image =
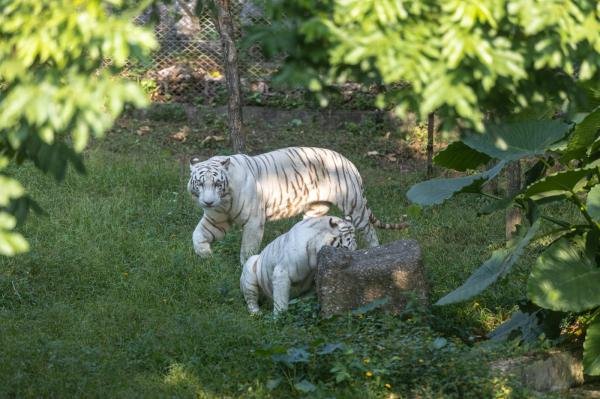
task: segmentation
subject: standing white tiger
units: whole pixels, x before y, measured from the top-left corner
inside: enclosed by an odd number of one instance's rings
[[[217,156],[202,162],[195,157],[190,160],[191,177],[188,183],[188,191],[193,195],[204,210],[204,214],[193,233],[193,243],[196,253],[201,256],[211,255],[210,243],[223,237],[233,223],[243,225],[240,259],[243,265],[250,255],[256,254],[262,240],[265,221],[288,218],[304,212],[306,218],[325,215],[332,204],[337,206],[343,214],[351,217],[355,226],[363,235],[371,247],[379,244],[373,226],[385,228],[404,228],[406,224],[384,224],[377,220],[368,207],[363,191],[362,180],[355,166],[347,159],[338,153],[327,149],[303,147],[290,147],[255,156],[239,154],[230,156]]]
[[[275,315],[288,309],[289,299],[296,297],[306,292],[313,286],[317,263],[317,254],[322,247],[327,245],[355,250],[357,246],[354,231],[354,227],[350,221],[331,216],[324,216],[306,219],[296,224],[286,233],[278,237],[264,248],[260,255],[251,256],[244,265],[240,281],[240,285],[250,313],[259,313],[258,299],[261,294],[273,300],[273,307]]]

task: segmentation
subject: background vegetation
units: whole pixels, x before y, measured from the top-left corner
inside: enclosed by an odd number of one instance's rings
[[[527,397],[527,393],[510,381],[488,373],[487,361],[509,353],[519,353],[531,347],[502,346],[495,348],[477,344],[487,332],[507,317],[517,298],[525,295],[524,281],[531,259],[529,252],[516,270],[514,281],[501,283],[474,302],[433,311],[411,307],[399,318],[372,312],[322,320],[317,317],[317,303],[310,298],[296,302],[284,320],[249,317],[238,287],[239,230],[216,245],[214,258],[200,261],[191,248],[191,232],[201,213],[184,190],[187,179],[187,155],[192,152],[210,155],[229,151],[222,142],[203,142],[224,120],[208,112],[197,127],[191,128],[184,144],[171,136],[189,126],[184,122],[168,122],[159,112],[150,119],[122,119],[106,138],[86,153],[87,177],[69,173],[60,186],[29,166],[12,170],[48,213],[47,217],[33,217],[19,230],[30,239],[31,251],[23,256],[0,259],[0,396],[35,397],[43,396],[184,397],[305,397],[386,397],[390,394],[429,397],[505,397],[510,393]],[[250,119],[250,144],[256,152],[289,145],[326,145],[345,154],[357,164],[367,183],[367,195],[378,217],[391,221],[400,219],[407,204],[404,192],[423,175],[414,171],[398,173],[397,162],[366,156],[366,151],[392,152],[402,137],[370,122],[344,123],[329,128],[305,118],[275,121],[262,118]],[[418,239],[423,248],[434,301],[460,283],[502,240],[504,233],[498,216],[479,217],[463,209],[472,207],[472,199],[458,198],[416,216],[407,232],[380,231],[383,243],[406,236]],[[268,224],[265,243],[288,229],[294,221]]]
[[[190,232],[200,215],[184,194],[189,153],[231,154],[221,133],[227,127],[221,115],[194,112],[197,125],[191,128],[180,121],[192,119],[189,110],[175,105],[127,115],[103,142],[81,155],[90,137],[101,137],[127,105],[144,105],[143,89],[117,76],[128,59],[141,60],[155,44],[152,35],[129,22],[151,0],[132,11],[120,1],[0,1],[0,255],[13,255],[28,250],[27,236],[34,250],[20,257],[0,259],[0,396],[178,396],[443,397],[533,396],[508,378],[490,375],[489,360],[559,343],[580,347],[587,326],[584,361],[588,374],[599,374],[598,293],[593,283],[598,275],[598,111],[593,101],[600,57],[600,8],[592,1],[495,0],[491,2],[423,1],[273,2],[266,10],[272,25],[254,30],[248,40],[259,40],[267,55],[287,54],[275,81],[306,87],[316,93],[320,106],[329,104],[331,88],[353,81],[367,85],[377,107],[420,119],[436,110],[446,128],[457,128],[461,138],[438,157],[439,164],[465,174],[456,179],[417,184],[426,188],[423,204],[435,206],[420,213],[409,207],[414,226],[407,232],[382,232],[383,242],[409,235],[422,242],[434,301],[450,304],[479,294],[474,302],[425,309],[412,304],[397,318],[368,308],[322,321],[314,298],[299,299],[283,319],[249,317],[237,288],[239,232],[215,245],[216,257],[200,261],[191,251]],[[338,150],[356,163],[367,182],[367,197],[381,219],[400,219],[406,208],[405,191],[423,177],[408,165],[419,163],[418,138],[408,147],[393,127],[385,125],[382,112],[354,121],[319,124],[319,113],[298,112],[284,123],[264,116],[248,124],[250,153],[292,145],[318,145]],[[527,296],[540,307],[569,312],[552,336],[541,334],[508,343],[480,342]],[[529,186],[510,198],[449,198],[456,192],[476,192],[509,161],[536,156],[527,176]],[[503,249],[498,215],[492,213],[512,204],[524,209],[529,224]],[[62,186],[55,186],[50,177],[33,172],[37,168],[62,181],[69,162],[81,173],[89,165],[90,177],[69,175]],[[293,220],[269,225],[265,243],[290,227]],[[44,210],[48,213],[14,229],[31,208]],[[587,289],[561,285],[556,276],[579,278]],[[490,251],[494,255],[460,288],[444,298],[482,262]],[[512,268],[512,278],[480,291]],[[496,157],[500,163],[484,173],[477,168]],[[539,222],[541,217],[562,227],[552,232]],[[566,120],[557,134],[556,121],[536,121],[556,116]],[[482,218],[465,209],[482,208]],[[259,103],[264,92],[250,99]]]

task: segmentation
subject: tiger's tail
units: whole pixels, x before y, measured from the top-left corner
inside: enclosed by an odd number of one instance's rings
[[[388,229],[399,230],[407,228],[411,225],[410,224],[406,222],[396,223],[383,223],[372,214],[371,213],[369,220],[373,225],[375,227],[383,229]]]

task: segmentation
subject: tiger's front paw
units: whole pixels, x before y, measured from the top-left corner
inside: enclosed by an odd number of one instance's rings
[[[254,307],[250,307],[249,305],[248,310],[251,316],[255,316],[257,317],[262,316],[262,313],[258,306]]]
[[[212,252],[209,244],[205,243],[194,243],[194,249],[197,255],[201,257],[202,258],[206,258],[212,256]]]

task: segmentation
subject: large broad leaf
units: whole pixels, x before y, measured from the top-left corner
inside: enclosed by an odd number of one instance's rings
[[[529,277],[527,290],[529,298],[539,306],[554,310],[580,312],[600,305],[600,269],[595,263],[585,252],[585,240],[581,237],[571,240],[561,239],[549,247],[538,259]]]
[[[543,176],[546,172],[547,166],[548,164],[553,165],[553,158],[549,157],[547,159],[538,161],[524,173],[525,181],[524,186],[526,187],[534,183]]]
[[[513,203],[514,197],[507,197],[509,198],[504,198],[496,200],[486,205],[479,210],[478,216],[491,214],[497,211],[506,209],[508,207]]]
[[[589,192],[587,197],[587,201],[586,205],[588,214],[592,217],[595,221],[600,222],[600,184],[596,184]]]
[[[301,381],[294,384],[294,387],[299,391],[303,393],[307,393],[314,392],[317,388],[317,387],[309,381],[305,379]]]
[[[538,200],[543,198],[559,196],[579,191],[584,187],[588,180],[588,176],[592,174],[594,170],[588,169],[577,169],[557,173],[546,177],[529,186],[525,191],[524,194],[534,200]]]
[[[597,139],[600,127],[600,108],[597,108],[585,117],[581,122],[576,125],[574,130],[569,139],[567,147],[561,159],[564,162],[574,159],[579,159],[585,156],[592,143]]]
[[[493,168],[487,171],[473,175],[455,178],[434,179],[422,182],[412,186],[406,194],[408,199],[412,202],[425,206],[429,205],[440,204],[451,197],[455,194],[463,192],[479,192],[483,184],[495,177],[503,168],[506,163],[502,160]]]
[[[525,342],[533,342],[537,340],[538,336],[542,333],[542,329],[539,324],[537,317],[539,310],[532,313],[526,313],[519,311],[515,312],[511,317],[488,334],[488,338],[494,341],[502,342],[513,339],[519,339]]]
[[[507,320],[487,335],[490,340],[500,342],[508,340],[517,339],[524,342],[536,342],[540,334],[544,333],[546,337],[552,339],[557,338],[560,334],[560,324],[565,314],[562,312],[555,312],[547,309],[543,309],[528,301],[519,304],[519,311],[517,311]]]
[[[514,244],[509,247],[494,251],[489,259],[482,265],[458,288],[437,301],[436,305],[445,305],[460,302],[469,299],[478,294],[501,277],[508,273],[512,267],[521,256],[525,247],[527,246],[538,230],[540,226],[540,219],[537,219],[525,234],[525,228],[519,226],[517,237],[510,241]]]
[[[472,170],[483,164],[486,164],[491,158],[488,156],[471,148],[460,141],[456,141],[437,154],[433,160],[435,164],[448,168],[460,171]]]
[[[507,161],[517,160],[526,157],[545,154],[552,144],[563,138],[572,126],[559,121],[549,120],[542,120],[540,121],[533,121],[499,124],[488,124],[483,134],[470,133],[464,136],[462,140],[465,144],[475,150],[485,154],[491,157]]]
[[[586,337],[584,344],[584,351],[583,358],[584,372],[589,375],[597,376],[600,375],[600,318],[597,317],[590,325],[587,330]]]

